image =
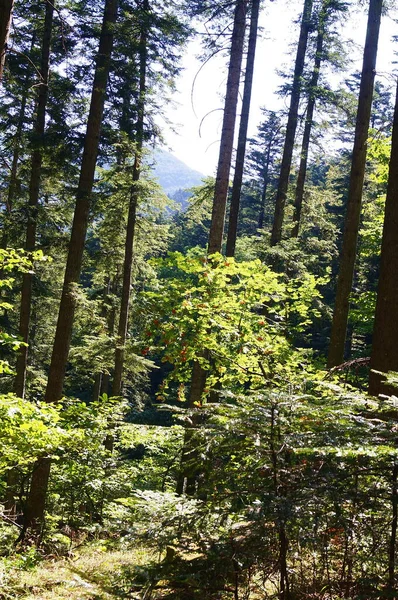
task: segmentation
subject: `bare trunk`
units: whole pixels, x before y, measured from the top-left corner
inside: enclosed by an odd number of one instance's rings
[[[97,402],[99,399],[101,390],[103,373],[96,373],[94,378],[94,382],[92,394],[92,402]]]
[[[328,368],[333,367],[343,362],[345,341],[349,310],[349,303],[354,273],[357,242],[360,219],[367,150],[367,141],[373,94],[378,41],[383,0],[370,0],[366,39],[364,53],[353,151],[343,239],[332,326],[328,360]]]
[[[398,228],[398,84],[394,117],[391,152],[382,241],[379,279],[373,335],[373,341],[370,367],[369,392],[374,395],[381,393],[397,393],[383,384],[384,377],[379,373],[386,373],[390,371],[398,371],[398,322],[397,318],[398,296],[397,282],[398,258],[398,238],[397,234]]]
[[[35,250],[36,243],[37,211],[39,200],[42,160],[42,146],[45,129],[45,117],[48,98],[51,40],[54,9],[54,3],[47,2],[45,15],[40,72],[40,79],[38,95],[36,120],[34,130],[34,140],[35,148],[32,153],[29,189],[28,217],[25,248],[28,253]],[[29,341],[29,330],[31,314],[33,273],[24,273],[23,277],[21,298],[19,334],[26,345]],[[22,346],[18,353],[16,367],[16,375],[14,383],[14,393],[21,398],[25,398],[25,391],[28,350],[28,346]]]
[[[0,0],[0,81],[2,80],[3,72],[8,41],[9,35],[12,19],[12,15],[14,0]]]
[[[94,178],[108,77],[113,43],[113,32],[117,14],[118,0],[106,0],[93,86],[79,181],[76,197],[76,203],[62,294],[45,398],[46,402],[52,403],[61,399],[69,351],[76,301],[76,287],[79,283],[84,247],[89,215],[90,201]],[[43,522],[48,480],[50,471],[50,460],[41,460],[40,477],[32,479],[30,494],[28,499],[25,529],[32,529],[37,533]]]
[[[250,30],[243,96],[242,107],[238,139],[237,153],[231,199],[227,241],[226,246],[226,256],[234,256],[237,232],[239,209],[245,157],[249,117],[252,89],[254,65],[257,39],[260,0],[253,0],[252,4],[251,13]]]
[[[301,151],[300,163],[296,189],[293,220],[294,224],[291,236],[298,237],[303,201],[305,181],[307,172],[308,154],[310,142],[311,132],[313,124],[313,118],[316,100],[316,87],[318,83],[323,50],[323,45],[325,33],[325,15],[321,13],[317,39],[314,67],[310,82],[310,89],[304,130]]]
[[[313,0],[304,0],[304,5],[294,71],[293,81],[284,147],[275,205],[274,221],[271,236],[271,245],[276,245],[281,239],[285,205],[286,201],[294,146],[294,142],[298,118],[298,111],[302,84],[301,82],[304,66],[309,32],[311,24],[311,17]]]
[[[140,178],[141,158],[143,145],[146,87],[147,52],[147,26],[144,22],[141,28],[139,53],[140,61],[140,86],[137,113],[136,151],[133,172],[133,182],[131,190],[126,235],[121,304],[115,358],[115,364],[112,396],[122,396],[122,378],[124,363],[124,350],[127,336],[130,296],[131,279],[133,260],[133,252],[137,207],[139,196],[138,182]],[[143,7],[144,19],[149,10],[149,0],[144,0]]]
[[[209,236],[208,249],[209,254],[221,252],[223,236],[226,206],[233,146],[239,88],[244,41],[246,20],[247,0],[237,0],[235,10],[228,75],[224,108],[224,113],[217,171],[211,224]]]

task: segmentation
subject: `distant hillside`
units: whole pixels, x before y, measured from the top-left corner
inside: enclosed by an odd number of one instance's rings
[[[190,188],[201,184],[205,176],[201,173],[189,167],[183,162],[170,153],[162,150],[156,150],[147,161],[151,168],[154,175],[166,193],[168,195],[184,206],[189,195],[184,191]]]

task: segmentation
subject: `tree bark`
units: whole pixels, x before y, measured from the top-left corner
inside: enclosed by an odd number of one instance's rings
[[[241,69],[244,41],[246,20],[247,0],[237,0],[235,10],[228,75],[224,108],[224,112],[219,157],[216,178],[214,198],[208,246],[208,254],[221,252],[230,172],[236,117]]]
[[[3,74],[6,53],[8,40],[12,21],[12,15],[14,0],[0,0],[0,82],[1,82]]]
[[[91,195],[94,178],[109,70],[111,54],[113,45],[114,27],[117,15],[118,0],[106,0],[97,58],[89,113],[79,180],[76,198],[76,203],[62,294],[45,397],[45,402],[52,403],[61,399],[70,345],[76,301],[76,288],[79,283],[85,240],[87,230]],[[50,459],[42,459],[39,476],[32,479],[25,520],[25,530],[30,529],[37,534],[42,527],[50,468]]]
[[[29,195],[25,249],[28,253],[35,250],[36,242],[37,214],[39,199],[42,164],[42,147],[45,130],[45,119],[48,96],[48,91],[50,68],[50,58],[52,30],[55,1],[46,3],[40,72],[40,81],[38,90],[37,111],[34,129],[34,148],[31,159],[31,169],[29,187]],[[29,331],[31,314],[33,273],[23,273],[20,313],[19,335],[27,345],[29,341]],[[14,383],[14,393],[21,398],[25,398],[26,375],[28,356],[28,345],[22,346],[18,353],[16,365],[16,375]]]
[[[298,237],[302,209],[304,192],[304,188],[307,170],[309,145],[313,123],[313,118],[316,100],[316,88],[318,84],[321,63],[323,56],[323,46],[325,34],[325,27],[327,15],[325,2],[320,15],[315,55],[314,68],[311,76],[308,102],[302,142],[300,163],[295,195],[294,212],[293,220],[294,224],[292,230],[291,237]]]
[[[284,146],[275,204],[275,208],[273,226],[271,236],[271,245],[275,245],[280,242],[282,235],[282,229],[285,205],[286,201],[294,146],[294,142],[297,125],[299,104],[302,85],[301,81],[304,67],[308,38],[311,25],[311,17],[313,0],[304,0],[303,13],[301,23],[299,39],[296,56],[292,88]]]
[[[398,371],[398,322],[397,318],[398,300],[397,274],[398,268],[398,129],[398,84],[397,86],[397,96],[394,116],[391,153],[389,168],[389,172],[380,260],[380,271],[377,296],[370,367],[369,391],[373,396],[382,393],[397,393],[383,383],[385,377],[379,373],[386,373],[390,371]]]
[[[126,233],[125,252],[124,258],[122,291],[118,331],[115,354],[115,363],[112,396],[122,396],[122,379],[124,363],[124,351],[127,335],[130,298],[131,279],[133,260],[133,253],[136,219],[137,206],[139,198],[139,192],[138,183],[140,178],[141,158],[143,146],[146,91],[147,51],[147,25],[144,20],[149,11],[149,0],[143,0],[143,22],[141,26],[139,49],[140,83],[137,112],[136,147],[133,171],[133,181],[130,196],[130,201]]]
[[[373,95],[377,50],[383,0],[370,0],[360,88],[353,150],[343,239],[332,326],[327,367],[331,368],[342,363],[344,358],[344,348],[349,310],[349,303],[354,273],[357,242],[360,219],[363,187],[367,150],[367,141]]]
[[[242,107],[238,138],[237,152],[230,207],[229,221],[226,248],[226,256],[234,256],[235,252],[240,201],[247,137],[251,99],[256,45],[257,41],[260,0],[252,0],[251,13],[250,29],[243,96]]]

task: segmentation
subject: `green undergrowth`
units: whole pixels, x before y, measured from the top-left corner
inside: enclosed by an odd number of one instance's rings
[[[0,564],[0,600],[10,600],[16,598],[27,600],[39,599],[44,600],[112,600],[118,598],[142,598],[149,581],[149,571],[159,559],[153,552],[143,547],[127,548],[110,548],[105,541],[99,541],[71,552],[70,557],[47,557],[43,560],[37,559],[32,551],[17,557],[10,558]]]

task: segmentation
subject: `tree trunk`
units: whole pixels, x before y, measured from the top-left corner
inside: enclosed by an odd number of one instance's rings
[[[259,218],[258,223],[258,229],[263,229],[264,225],[265,212],[266,204],[267,191],[269,180],[269,173],[270,157],[271,147],[273,142],[273,138],[272,136],[269,142],[266,153],[266,158],[263,175],[263,182],[261,202],[261,206]]]
[[[390,371],[398,371],[398,322],[397,318],[398,300],[397,275],[398,267],[398,130],[398,84],[392,136],[392,142],[383,232],[381,249],[380,268],[373,337],[370,367],[369,393],[376,396],[380,393],[397,393],[383,384],[384,377],[375,371],[386,373]]]
[[[353,281],[357,242],[360,218],[367,149],[367,141],[373,93],[378,42],[383,0],[370,0],[366,39],[364,51],[360,89],[350,176],[344,232],[336,294],[328,359],[328,367],[330,368],[342,363],[344,355],[344,347],[349,311],[349,301]]]
[[[137,205],[139,197],[139,189],[138,184],[140,177],[141,161],[144,133],[144,124],[146,89],[147,51],[147,25],[144,21],[141,27],[139,49],[140,77],[140,85],[137,110],[137,123],[135,159],[133,169],[133,181],[130,196],[130,200],[126,234],[125,250],[123,270],[123,280],[120,313],[115,354],[115,364],[112,396],[122,396],[122,378],[124,362],[124,350],[127,336],[132,268],[133,262],[133,252]],[[149,10],[149,0],[144,0],[142,9],[144,20]]]
[[[254,66],[257,38],[260,0],[253,0],[251,10],[250,33],[249,38],[242,106],[235,168],[231,199],[227,240],[226,247],[226,256],[234,256],[236,241],[239,210],[246,148],[247,135],[252,89]]]
[[[42,147],[45,128],[45,119],[48,96],[48,90],[50,66],[50,52],[54,9],[55,0],[52,2],[47,2],[45,16],[41,58],[40,81],[38,92],[37,111],[34,132],[34,148],[31,159],[31,168],[29,188],[28,217],[25,248],[28,253],[35,250],[36,243],[37,213],[39,198],[42,163]],[[32,293],[33,273],[23,273],[19,330],[19,335],[27,345],[29,341],[29,330],[31,314]],[[25,397],[26,374],[28,355],[28,346],[22,346],[18,353],[16,365],[16,375],[14,383],[14,393],[21,398]]]
[[[115,23],[117,14],[118,0],[106,0],[97,58],[81,168],[76,198],[76,202],[63,288],[45,397],[45,401],[51,403],[61,399],[69,351],[76,301],[76,287],[79,283],[84,247],[89,215],[90,201],[94,178],[108,77],[109,73]],[[27,504],[27,512],[25,520],[25,529],[31,529],[36,533],[40,531],[43,521],[48,481],[50,470],[50,459],[45,459],[40,462],[40,476],[32,478],[31,489]]]
[[[319,23],[314,66],[310,82],[310,88],[301,150],[301,154],[299,170],[296,188],[293,220],[294,224],[292,231],[291,237],[298,237],[299,228],[303,201],[305,180],[307,171],[308,155],[311,132],[313,124],[313,118],[316,100],[316,88],[318,84],[321,63],[323,56],[323,46],[325,34],[326,11],[324,6],[321,12]]]
[[[228,75],[224,108],[224,112],[219,157],[217,171],[211,224],[209,236],[208,249],[209,254],[221,252],[228,190],[237,108],[243,51],[246,20],[247,0],[237,0],[235,10]]]
[[[12,15],[14,0],[0,0],[0,81],[2,80],[3,72],[8,41],[9,35],[12,19]]]
[[[301,82],[303,72],[308,39],[311,23],[311,17],[313,0],[304,0],[303,13],[301,23],[299,40],[297,50],[288,118],[280,173],[276,197],[274,218],[271,236],[271,245],[275,245],[280,242],[282,235],[282,229],[286,199],[287,195],[294,144],[295,135],[297,126],[299,103],[302,85]]]

